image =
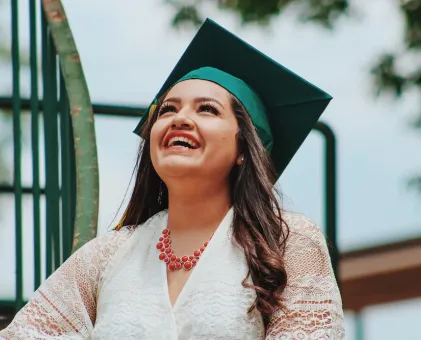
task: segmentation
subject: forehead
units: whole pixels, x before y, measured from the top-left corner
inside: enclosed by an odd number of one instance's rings
[[[173,97],[178,97],[187,100],[199,97],[210,97],[216,99],[221,102],[229,102],[231,97],[229,92],[218,84],[209,81],[197,79],[189,79],[176,84],[171,90],[167,93],[166,98]]]

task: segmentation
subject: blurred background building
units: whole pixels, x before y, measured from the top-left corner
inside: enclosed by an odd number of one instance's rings
[[[329,172],[326,156],[327,139],[316,129],[308,138],[278,184],[284,194],[283,203],[286,209],[304,213],[325,229],[334,221],[340,258],[339,275],[346,317],[347,339],[382,340],[419,338],[418,318],[421,313],[421,141],[421,1],[353,0],[318,1],[314,0],[198,1],[166,0],[157,1],[63,0],[81,58],[94,106],[100,174],[100,192],[99,235],[112,228],[121,214],[120,207],[130,183],[139,140],[132,132],[142,108],[150,102],[192,38],[203,18],[210,17],[268,55],[332,94],[334,98],[321,119],[333,132],[336,148],[334,157],[335,172]],[[72,223],[60,193],[72,180],[73,159],[64,157],[67,146],[62,137],[70,131],[63,113],[66,105],[54,63],[54,52],[48,44],[46,26],[42,23],[40,1],[0,0],[0,327],[8,322],[17,308],[30,297],[36,286],[63,261],[70,247],[71,236],[66,226]],[[327,200],[326,184],[336,184],[334,202]],[[52,195],[49,200],[44,199],[46,190]],[[20,127],[16,125],[19,111]]]

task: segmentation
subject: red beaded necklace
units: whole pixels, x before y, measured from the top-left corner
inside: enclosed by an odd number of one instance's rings
[[[158,243],[157,242],[156,249],[160,250],[159,259],[163,261],[167,264],[168,269],[172,271],[179,270],[183,268],[188,271],[192,269],[197,263],[200,257],[205,250],[208,245],[209,241],[205,242],[202,247],[198,250],[194,250],[194,255],[178,257],[174,254],[171,245],[171,240],[170,233],[169,229],[164,229]]]

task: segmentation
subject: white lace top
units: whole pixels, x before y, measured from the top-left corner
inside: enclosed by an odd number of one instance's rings
[[[168,294],[165,264],[158,259],[158,251],[155,246],[161,232],[166,226],[167,212],[162,212],[153,217],[142,226],[114,231],[90,241],[67,260],[37,291],[29,302],[17,315],[9,327],[0,332],[0,339],[75,339],[116,340],[165,339],[178,340],[221,339],[228,340],[241,339],[290,340],[343,339],[344,335],[341,300],[332,270],[325,240],[321,231],[309,220],[301,215],[284,213],[284,217],[291,230],[285,254],[288,283],[284,293],[284,304],[287,310],[275,312],[266,331],[259,313],[246,314],[255,297],[254,291],[243,287],[241,283],[247,272],[247,265],[242,250],[231,242],[232,209],[221,223],[172,308]]]

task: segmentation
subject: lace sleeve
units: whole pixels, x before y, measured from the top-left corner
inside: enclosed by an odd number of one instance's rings
[[[127,230],[114,231],[104,236],[96,238],[85,245],[76,252],[55,272],[43,283],[25,307],[21,309],[7,328],[0,332],[0,339],[14,340],[29,339],[89,339],[96,316],[96,294],[101,275],[106,265],[119,246],[128,238],[131,231]]]
[[[288,279],[287,287],[284,292],[284,310],[276,312],[272,317],[267,329],[266,340],[310,340],[339,340],[344,338],[343,315],[341,298],[336,281],[334,277],[326,242],[322,232],[311,220],[299,215],[294,215],[291,221],[287,221],[290,228],[290,237],[287,243],[285,255],[285,262]]]

